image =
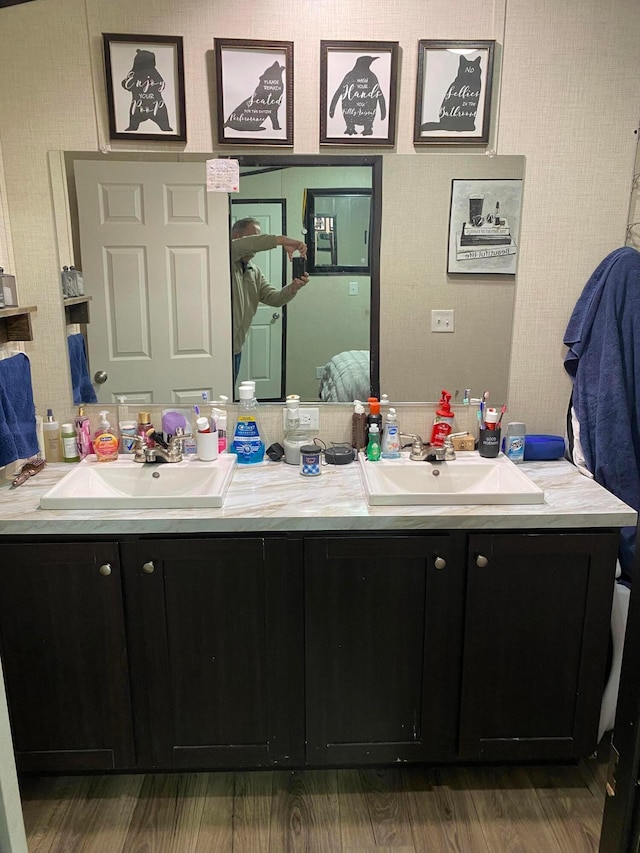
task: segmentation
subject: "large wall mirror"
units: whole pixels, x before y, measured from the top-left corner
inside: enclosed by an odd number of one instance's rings
[[[278,400],[293,392],[307,401],[336,399],[321,392],[322,376],[328,363],[338,361],[337,371],[358,370],[367,387],[398,400],[437,400],[442,386],[460,394],[466,386],[478,391],[489,386],[497,400],[506,396],[510,348],[515,276],[455,276],[445,273],[451,181],[457,178],[524,178],[524,158],[515,156],[388,154],[377,157],[325,156],[241,156],[240,192],[229,197],[204,192],[204,163],[211,155],[182,154],[67,152],[61,157],[65,167],[68,196],[56,207],[68,210],[74,255],[69,261],[83,268],[86,291],[91,297],[91,322],[87,327],[91,375],[100,370],[91,341],[100,337],[134,383],[96,386],[99,402],[112,403],[124,394],[131,403],[191,403],[203,389],[214,395],[231,392],[231,328],[218,330],[213,354],[208,352],[211,331],[201,308],[230,326],[230,318],[216,311],[216,288],[229,288],[229,231],[232,220],[251,215],[261,220],[263,233],[285,233],[305,240],[309,190],[360,190],[371,199],[371,227],[366,236],[371,271],[348,270],[316,275],[281,314],[272,310],[243,358],[243,369],[255,379],[276,380],[258,394],[262,400]],[[159,254],[136,239],[121,251],[105,253],[103,244],[93,261],[85,244],[86,216],[79,214],[81,161],[132,169],[127,180],[105,179],[97,202],[96,222],[112,214],[122,217],[122,238],[129,241],[140,212],[141,192],[123,193],[122,185],[141,186],[148,165],[159,173],[165,186],[154,207],[181,235],[182,244],[169,236],[170,251]],[[255,259],[274,285],[292,280],[290,265],[279,250],[259,253]],[[433,335],[430,330],[431,310],[444,308],[455,310],[455,335]],[[266,339],[274,325],[281,344],[279,352]],[[207,262],[216,258],[216,273],[208,275]],[[159,340],[151,341],[151,326],[161,329]],[[190,356],[204,372],[192,375]],[[353,398],[349,378],[344,400]],[[203,222],[213,234],[197,233]],[[156,355],[169,359],[170,366],[156,361]]]

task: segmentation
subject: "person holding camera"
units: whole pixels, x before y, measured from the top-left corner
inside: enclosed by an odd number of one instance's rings
[[[235,222],[231,230],[232,276],[233,357],[233,381],[235,385],[240,368],[242,349],[255,314],[260,303],[280,308],[292,300],[310,278],[305,271],[280,290],[270,284],[258,266],[253,264],[252,260],[257,252],[272,249],[282,245],[291,260],[297,250],[302,258],[306,258],[307,248],[304,242],[287,236],[262,235],[259,222],[250,216]]]

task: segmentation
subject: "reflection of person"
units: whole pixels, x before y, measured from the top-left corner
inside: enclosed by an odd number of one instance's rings
[[[286,236],[262,235],[259,223],[256,219],[248,217],[235,222],[231,230],[232,270],[233,358],[233,376],[235,384],[240,368],[242,348],[259,304],[263,303],[275,307],[280,307],[291,301],[302,287],[308,283],[308,277],[306,273],[281,289],[272,286],[258,267],[251,262],[257,251],[269,250],[282,245],[291,259],[296,250],[302,257],[306,257],[307,248],[304,242]]]

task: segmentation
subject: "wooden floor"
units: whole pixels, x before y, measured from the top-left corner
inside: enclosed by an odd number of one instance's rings
[[[577,766],[553,766],[446,768],[395,767],[376,770],[326,770],[295,772],[278,771],[110,776],[21,778],[21,792],[30,853],[218,853],[450,853],[587,853],[597,851],[603,808],[607,757],[600,748],[599,755]]]

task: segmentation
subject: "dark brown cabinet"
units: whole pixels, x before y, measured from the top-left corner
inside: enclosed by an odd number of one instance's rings
[[[144,540],[122,543],[132,693],[139,768],[193,769],[298,765],[303,764],[302,659],[300,573],[292,553],[294,547],[284,538],[240,538]]]
[[[618,534],[524,534],[500,534],[471,534],[469,541],[460,727],[460,758],[476,760],[539,760],[584,757],[594,749],[607,660],[610,612]]]
[[[458,676],[462,631],[464,564],[461,539],[445,535],[308,538],[305,543],[305,650],[307,762],[313,765],[378,764],[399,761],[454,760],[457,741]]]
[[[0,645],[17,767],[24,771],[100,771],[134,766],[133,737],[119,561],[117,544],[88,542],[0,545]]]
[[[377,765],[397,762],[524,761],[579,759],[594,750],[607,661],[610,611],[618,531],[451,533],[418,531],[408,533],[132,538],[119,542],[0,543],[0,644],[18,769],[35,771],[196,770],[229,768]]]

